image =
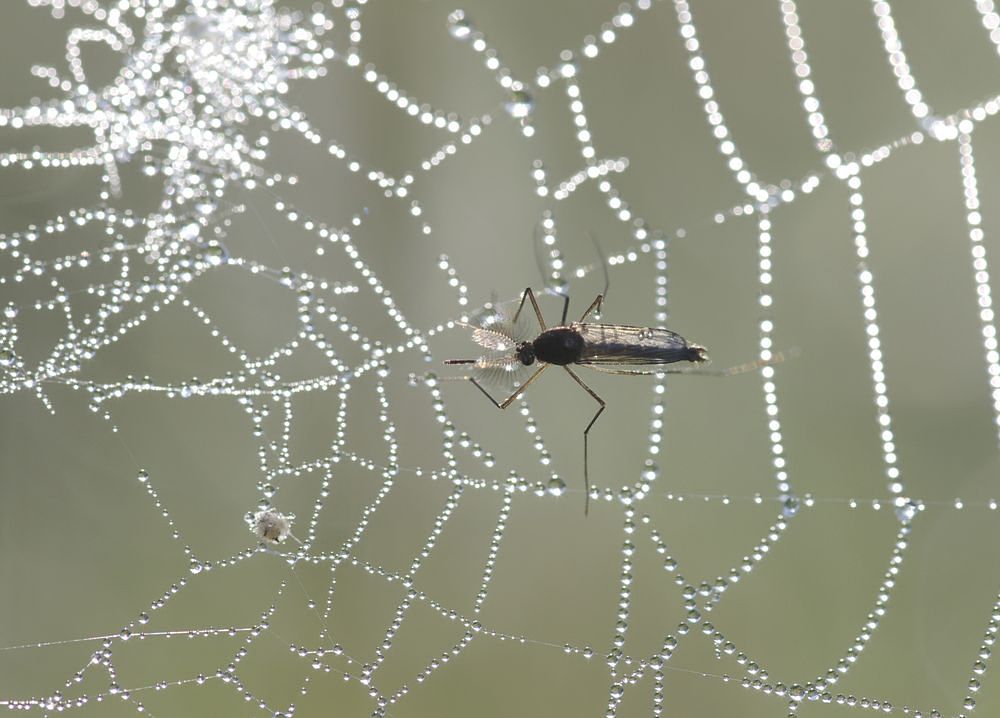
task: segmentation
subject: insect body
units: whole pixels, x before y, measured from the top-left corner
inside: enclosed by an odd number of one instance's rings
[[[613,373],[656,373],[656,365],[687,361],[700,363],[708,360],[704,347],[688,342],[679,335],[664,329],[633,326],[576,322],[569,325],[546,329],[533,340],[515,344],[517,359],[527,367],[537,360],[542,363],[563,366],[578,364]],[[446,363],[465,363],[465,360],[452,360]],[[644,371],[638,368],[642,366],[652,367]]]
[[[588,436],[591,428],[606,407],[606,403],[571,369],[570,365],[581,365],[607,373],[631,375],[657,373],[675,373],[682,370],[665,369],[664,365],[680,362],[704,363],[709,360],[705,349],[666,329],[635,326],[584,322],[590,315],[601,310],[604,295],[598,295],[579,321],[565,324],[569,299],[565,296],[561,325],[548,329],[531,288],[526,288],[511,322],[495,321],[473,328],[473,338],[481,347],[491,350],[491,354],[477,359],[449,359],[446,364],[473,364],[484,380],[506,377],[509,381],[528,366],[539,365],[509,396],[499,403],[474,375],[467,378],[498,408],[505,409],[514,401],[550,366],[561,366],[577,384],[599,403],[599,408],[584,430],[584,475],[587,500],[585,512],[589,506]],[[531,303],[541,329],[540,333],[532,339],[520,337],[517,323],[526,300]]]

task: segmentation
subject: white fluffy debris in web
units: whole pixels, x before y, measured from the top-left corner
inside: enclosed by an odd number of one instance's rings
[[[248,512],[245,519],[250,529],[262,543],[282,543],[289,537],[297,541],[299,540],[291,533],[291,525],[295,518],[295,514],[283,514],[272,508],[268,508],[254,512]]]

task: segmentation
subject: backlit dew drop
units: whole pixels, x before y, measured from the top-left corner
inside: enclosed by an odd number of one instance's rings
[[[790,518],[796,515],[800,509],[801,503],[798,497],[794,496],[784,496],[782,499],[782,515],[786,518]]]
[[[522,119],[526,118],[532,113],[534,106],[534,102],[531,94],[524,90],[518,90],[511,93],[510,98],[504,105],[506,112],[512,117],[516,119]]]
[[[908,523],[914,519],[922,508],[920,503],[903,497],[896,497],[894,500],[894,508],[897,519],[901,522]]]
[[[460,9],[456,9],[447,16],[447,24],[449,32],[454,38],[461,40],[466,40],[471,36],[472,30],[472,25],[467,19],[464,11]]]
[[[206,262],[211,265],[218,266],[224,263],[227,258],[227,253],[224,247],[217,243],[211,243],[203,252]]]

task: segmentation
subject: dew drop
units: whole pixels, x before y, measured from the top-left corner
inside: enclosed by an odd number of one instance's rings
[[[213,266],[218,266],[224,263],[227,259],[227,253],[224,247],[217,243],[213,242],[207,247],[205,249],[203,254],[206,262]]]
[[[909,523],[915,518],[921,507],[917,501],[906,499],[902,497],[898,497],[895,501],[895,513],[898,520],[902,523]]]
[[[466,17],[464,10],[458,9],[448,15],[447,22],[449,32],[454,38],[465,41],[471,36],[472,30],[472,25]]]
[[[617,649],[613,649],[606,655],[606,663],[609,667],[614,668],[618,664],[621,659],[621,651]]]
[[[568,79],[574,77],[577,73],[577,65],[571,60],[562,63],[558,69],[559,74],[564,78]]]
[[[182,240],[189,241],[193,241],[199,236],[201,229],[200,224],[193,222],[186,225],[179,230],[178,235]]]
[[[620,502],[624,505],[628,506],[633,503],[633,493],[630,487],[622,487],[618,494],[618,498]]]
[[[510,98],[504,105],[506,111],[512,118],[519,119],[523,119],[529,116],[533,110],[534,106],[533,96],[525,90],[518,90],[511,93]]]

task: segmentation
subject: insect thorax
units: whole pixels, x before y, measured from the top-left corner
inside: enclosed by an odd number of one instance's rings
[[[568,327],[558,327],[547,330],[538,336],[533,342],[534,355],[541,361],[557,365],[566,365],[579,361],[585,345],[585,339],[576,331]]]

